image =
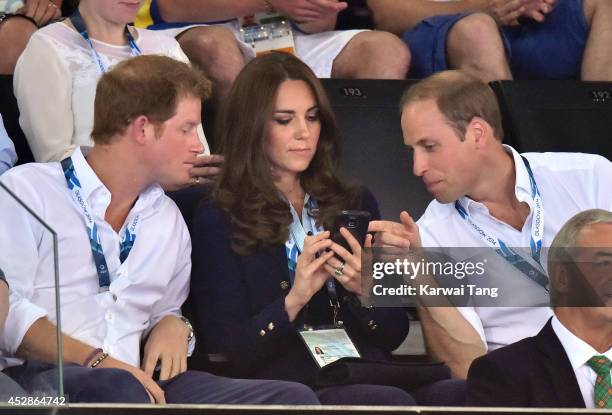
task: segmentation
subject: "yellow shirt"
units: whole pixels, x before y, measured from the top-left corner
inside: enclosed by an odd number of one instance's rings
[[[136,27],[141,28],[147,28],[154,23],[153,19],[151,15],[151,6],[152,0],[145,0],[139,10],[136,18],[134,23]]]

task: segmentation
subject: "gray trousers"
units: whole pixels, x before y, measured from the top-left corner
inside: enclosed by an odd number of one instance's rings
[[[23,397],[28,395],[16,382],[14,382],[11,378],[0,371],[0,402],[6,402],[12,397]]]

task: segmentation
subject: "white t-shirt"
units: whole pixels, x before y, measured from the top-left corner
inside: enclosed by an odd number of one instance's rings
[[[544,214],[544,234],[542,240],[543,247],[549,247],[554,237],[566,221],[579,212],[594,208],[612,210],[612,163],[601,156],[577,153],[524,153],[529,162],[542,198]],[[488,262],[483,280],[494,286],[500,284],[520,296],[520,305],[530,304],[539,307],[496,307],[494,301],[458,309],[476,330],[490,350],[510,344],[527,337],[536,335],[553,313],[549,306],[549,297],[545,289],[519,271],[499,255],[493,255],[493,260]],[[422,217],[418,220],[423,246],[448,248],[459,247],[483,247],[488,245],[459,215],[453,203],[443,204],[433,200]],[[490,234],[501,239],[510,247],[529,247],[533,215],[533,202],[528,172],[520,155],[509,146],[505,146],[506,150],[512,153],[516,169],[516,182],[515,191],[518,201],[529,203],[530,211],[521,232],[491,216],[485,206],[466,197],[459,200],[468,211],[473,221],[488,230]],[[541,263],[546,270],[546,249],[542,250]],[[506,297],[504,305],[509,305]]]
[[[71,154],[77,146],[92,145],[91,134],[93,127],[94,100],[97,82],[100,77],[99,67],[88,44],[82,36],[63,22],[59,22],[47,26],[34,33],[24,51],[18,60],[14,77],[14,89],[20,111],[20,123],[36,161],[59,161]],[[138,28],[137,44],[143,54],[156,54],[168,56],[183,62],[189,62],[176,40],[161,33]],[[105,67],[109,68],[132,56],[130,46],[114,46],[91,39]],[[200,127],[199,134],[207,149],[203,133]]]
[[[1,176],[0,180],[14,192],[57,233],[61,295],[62,332],[96,348],[102,348],[113,357],[139,367],[141,338],[163,317],[171,314],[180,315],[180,309],[188,294],[191,265],[191,245],[187,227],[179,210],[158,185],[151,186],[141,193],[126,219],[127,224],[140,213],[140,222],[133,247],[123,264],[119,260],[120,239],[126,224],[118,234],[104,219],[111,195],[87,162],[79,147],[73,153],[74,167],[82,188],[82,194],[97,225],[111,281],[108,292],[99,292],[99,281],[82,212],[73,201],[60,163],[32,163],[16,167]],[[9,309],[4,332],[0,334],[0,369],[22,363],[13,356],[30,326],[38,319],[46,316],[52,322],[56,322],[53,236],[31,215],[0,189],[0,265],[10,286]]]

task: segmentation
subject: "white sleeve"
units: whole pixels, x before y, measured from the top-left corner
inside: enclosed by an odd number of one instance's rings
[[[44,238],[51,238],[49,232],[44,231],[41,225],[20,205],[2,189],[0,189],[0,253],[0,264],[10,288],[9,293],[9,309],[4,330],[0,335],[0,348],[13,356],[31,325],[37,320],[48,315],[46,310],[30,302],[34,294],[34,282],[38,268],[39,258],[38,246]],[[28,207],[37,212],[42,212],[41,202],[34,197],[24,197],[24,193],[34,194],[35,188],[24,188],[28,184],[17,180],[10,172],[3,176],[1,181],[15,193],[27,201]]]
[[[169,315],[182,316],[181,307],[186,300],[189,292],[191,269],[191,242],[187,228],[182,216],[175,206],[177,223],[172,228],[176,236],[177,250],[172,252],[166,252],[163,254],[176,259],[175,271],[169,282],[162,298],[153,305],[148,329],[144,332],[145,338],[160,320]],[[189,343],[188,355],[191,355],[195,347],[195,335]]]
[[[72,76],[53,43],[43,35],[35,33],[18,60],[15,71],[14,80],[14,89],[20,112],[20,123],[36,161],[42,162],[51,161],[58,161],[70,155],[75,148],[72,140],[74,129],[74,120],[72,108]]]
[[[482,322],[474,307],[456,307],[459,312],[466,320],[476,331],[479,335],[484,345],[486,350],[488,351],[488,344],[486,339]]]

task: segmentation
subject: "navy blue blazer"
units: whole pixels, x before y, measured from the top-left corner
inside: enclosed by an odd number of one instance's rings
[[[467,406],[528,407],[555,407],[584,408],[585,404],[570,361],[549,320],[542,330],[537,335],[493,351],[475,360],[470,367],[467,380]]]
[[[196,209],[191,226],[193,268],[191,281],[190,302],[193,321],[199,344],[199,353],[224,354],[229,360],[219,374],[236,377],[291,380],[309,384],[315,379],[318,368],[295,330],[303,324],[304,309],[293,323],[289,322],[284,306],[285,297],[289,291],[289,274],[284,244],[246,256],[240,256],[231,249],[229,217],[205,198]],[[408,333],[409,322],[403,309],[393,308],[366,309],[361,307],[355,296],[336,284],[341,305],[339,319],[343,321],[350,336],[364,358],[383,359],[402,342]],[[332,324],[332,314],[327,291],[325,287],[313,296],[306,309],[309,324]],[[347,207],[370,211],[373,220],[380,218],[377,202],[371,193],[364,190],[360,206]]]

